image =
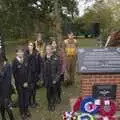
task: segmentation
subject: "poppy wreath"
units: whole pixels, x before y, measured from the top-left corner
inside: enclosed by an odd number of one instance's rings
[[[95,99],[92,97],[86,97],[86,99],[85,97],[81,103],[80,108],[81,112],[86,113],[92,114],[96,114],[98,111],[98,107],[95,103]]]
[[[99,111],[100,115],[109,117],[110,119],[116,112],[116,105],[113,101],[109,100],[110,104],[109,105],[105,105],[105,100],[101,100],[101,105],[99,107]]]
[[[77,117],[77,120],[95,120],[95,118],[91,115],[87,113],[83,113]]]
[[[109,120],[116,120],[116,118],[114,117],[107,117],[106,119]],[[98,118],[97,120],[103,120],[106,118],[104,117],[100,117],[102,118]]]
[[[77,113],[69,112],[64,112],[63,119],[64,120],[76,120],[78,115]]]

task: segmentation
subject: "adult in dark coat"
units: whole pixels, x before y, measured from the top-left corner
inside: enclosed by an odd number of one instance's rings
[[[40,78],[41,70],[41,64],[42,60],[39,53],[35,48],[34,50],[34,44],[31,42],[28,43],[28,48],[25,52],[25,57],[27,58],[28,64],[28,76],[30,87],[30,91],[29,104],[32,106],[30,107],[35,107],[39,104],[36,102],[36,97],[37,83]]]
[[[50,110],[54,111],[55,109],[56,95],[57,95],[56,91],[57,87],[56,85],[57,83],[60,79],[59,80],[60,75],[59,66],[59,58],[58,56],[53,54],[52,48],[49,44],[47,47],[46,45],[46,53],[45,57],[43,61],[43,68],[42,66],[43,70],[43,76],[44,84],[47,90],[47,94],[48,106],[48,110]]]
[[[13,61],[12,67],[14,79],[15,79],[15,83],[18,95],[18,97],[19,107],[22,119],[25,120],[29,117],[30,117],[31,113],[30,115],[28,108],[29,102],[29,89],[28,74],[28,63],[24,56],[24,52],[22,48],[18,48],[16,51],[16,57]]]
[[[13,117],[12,111],[9,106],[9,97],[10,91],[9,93],[11,84],[12,72],[11,65],[5,61],[1,61],[0,59],[0,110],[2,118],[2,120],[6,120],[5,113],[6,110],[9,116],[10,120],[14,120],[14,115]]]

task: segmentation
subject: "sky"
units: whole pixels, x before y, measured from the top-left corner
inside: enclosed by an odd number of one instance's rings
[[[84,15],[84,11],[87,7],[92,6],[95,2],[95,0],[87,0],[87,3],[86,1],[85,3],[86,0],[78,0],[79,4],[78,3],[79,15],[80,16]]]

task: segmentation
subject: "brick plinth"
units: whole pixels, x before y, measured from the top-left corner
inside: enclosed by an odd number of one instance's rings
[[[82,97],[92,95],[92,88],[95,84],[106,85],[106,84],[111,85],[117,85],[116,97],[116,101],[118,109],[119,111],[120,109],[120,74],[81,74],[80,77],[80,94]]]

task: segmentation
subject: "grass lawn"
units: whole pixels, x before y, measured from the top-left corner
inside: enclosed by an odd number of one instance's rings
[[[30,109],[31,113],[32,113],[32,117],[31,120],[62,120],[62,113],[66,111],[70,111],[69,97],[71,96],[74,97],[79,96],[80,92],[80,83],[79,76],[76,75],[76,80],[74,85],[70,87],[67,88],[63,87],[62,88],[62,103],[59,105],[57,105],[56,110],[55,112],[49,112],[47,109],[46,91],[44,88],[40,88],[37,93],[37,100],[40,105],[38,108],[34,109]],[[15,55],[15,50],[16,46],[20,45],[16,43],[8,43],[6,49],[7,55],[10,61],[11,60],[12,60]],[[96,40],[92,39],[79,39],[79,47],[95,47],[96,43]],[[21,120],[20,117],[18,108],[14,108],[16,109],[13,109],[14,115],[16,119],[14,120]]]

